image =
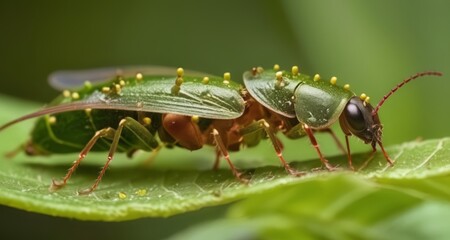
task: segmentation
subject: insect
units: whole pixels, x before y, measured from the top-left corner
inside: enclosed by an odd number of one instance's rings
[[[378,111],[385,101],[397,90],[409,81],[422,76],[429,75],[442,76],[440,72],[427,72],[419,73],[403,81],[393,89],[373,108],[369,102],[369,97],[364,94],[357,96],[351,91],[348,84],[341,86],[336,85],[337,78],[333,77],[328,81],[321,80],[318,74],[312,78],[299,72],[299,68],[295,66],[289,71],[280,71],[279,65],[275,65],[273,70],[265,70],[258,66],[243,74],[245,87],[232,81],[229,73],[225,73],[222,78],[198,73],[185,74],[183,69],[179,68],[171,74],[166,70],[159,74],[152,68],[141,71],[137,68],[129,68],[117,73],[114,79],[97,84],[99,80],[111,75],[111,69],[106,69],[57,73],[51,77],[51,82],[61,88],[80,83],[90,79],[95,81],[85,83],[79,90],[73,91],[66,90],[46,107],[36,112],[26,115],[0,126],[0,131],[21,121],[38,117],[30,138],[21,148],[27,155],[43,155],[79,152],[79,156],[62,180],[52,180],[51,189],[56,190],[66,185],[71,176],[90,151],[108,151],[108,157],[97,178],[90,187],[78,193],[89,194],[97,188],[116,152],[124,152],[131,157],[136,150],[157,151],[164,146],[169,147],[177,146],[190,150],[197,150],[206,145],[216,146],[216,160],[213,167],[217,168],[221,157],[225,158],[235,177],[243,182],[248,182],[235,167],[229,157],[229,151],[238,151],[242,146],[253,147],[266,137],[270,140],[281,163],[288,173],[297,176],[305,174],[292,168],[283,157],[280,140],[276,136],[276,132],[281,132],[289,138],[295,139],[307,136],[318,154],[323,165],[329,170],[335,169],[324,157],[314,136],[315,132],[327,132],[334,138],[338,145],[347,155],[350,168],[353,167],[348,137],[353,135],[371,145],[374,153],[378,143],[388,163],[392,165],[392,161],[384,149],[381,138],[382,127],[378,115]],[[338,119],[346,138],[346,150],[330,128]]]

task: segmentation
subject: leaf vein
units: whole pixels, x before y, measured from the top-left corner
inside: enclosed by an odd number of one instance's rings
[[[413,169],[408,172],[411,172],[417,170],[421,168],[427,164],[436,154],[438,152],[443,149],[443,140],[440,140],[437,145],[433,152],[420,164]]]
[[[162,185],[163,186],[161,186],[163,190],[169,193],[173,194],[176,199],[183,199],[183,197],[182,197],[175,191],[171,190],[166,187]]]

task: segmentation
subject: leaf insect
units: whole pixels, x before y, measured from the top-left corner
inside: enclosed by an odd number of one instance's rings
[[[262,139],[269,138],[282,165],[289,174],[300,176],[305,173],[291,167],[284,158],[280,141],[276,136],[276,132],[281,132],[289,138],[295,139],[307,136],[318,154],[323,165],[330,171],[335,169],[323,155],[314,136],[314,132],[325,132],[330,134],[348,158],[349,166],[353,167],[348,137],[353,135],[371,145],[374,153],[378,144],[388,163],[392,165],[392,161],[384,149],[381,137],[382,126],[378,116],[378,111],[385,101],[398,89],[413,79],[427,75],[442,76],[440,72],[422,72],[404,80],[394,88],[373,108],[369,102],[369,97],[364,94],[357,96],[351,91],[348,84],[341,87],[336,84],[337,78],[333,77],[328,81],[321,80],[317,73],[313,78],[299,72],[299,68],[295,66],[289,71],[280,71],[279,65],[275,65],[273,70],[265,70],[258,66],[243,74],[245,88],[231,80],[230,74],[226,72],[222,78],[196,72],[187,73],[181,68],[174,70],[162,67],[157,68],[144,66],[56,72],[50,76],[50,83],[59,89],[80,87],[78,90],[66,90],[46,107],[38,111],[21,117],[0,126],[0,131],[21,121],[38,117],[29,140],[19,148],[29,155],[46,155],[79,152],[79,156],[62,180],[53,180],[51,186],[53,191],[66,185],[71,176],[90,151],[108,151],[108,157],[97,178],[90,187],[79,192],[81,194],[89,194],[97,188],[116,152],[124,152],[131,157],[136,150],[157,151],[164,146],[176,146],[191,150],[197,150],[206,145],[216,146],[216,160],[213,167],[217,169],[220,157],[225,158],[235,177],[242,182],[248,181],[233,164],[229,156],[229,151],[238,151],[243,146],[251,147],[257,145]],[[342,146],[330,126],[338,120],[345,135],[346,149]]]

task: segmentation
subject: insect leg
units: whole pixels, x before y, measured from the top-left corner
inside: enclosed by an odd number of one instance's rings
[[[384,155],[384,156],[391,167],[392,165],[393,167],[393,162],[391,158],[388,155],[383,146],[381,141],[379,139],[377,142],[381,149]],[[375,146],[372,147],[375,149]]]
[[[9,159],[14,158],[17,154],[23,152],[25,148],[25,144],[23,144],[19,146],[15,149],[4,154],[4,157],[5,155],[6,159]]]
[[[339,149],[344,153],[342,154],[347,154],[347,152],[343,146],[341,142],[337,137],[333,130],[331,128],[328,128],[319,130],[317,131],[321,132],[325,132],[329,133],[334,140]]]
[[[328,160],[324,158],[320,150],[319,146],[311,128],[306,124],[302,124],[303,127],[305,131],[310,139],[310,141],[317,152],[323,165],[330,171],[334,170],[336,168],[329,164]]]
[[[373,143],[372,146],[372,151],[369,157],[362,165],[358,170],[361,170],[367,166],[371,161],[375,155],[376,151],[376,143]],[[380,141],[377,141],[378,145],[379,144],[382,151],[389,165],[390,166],[392,167],[394,163],[393,162],[391,158],[389,157],[382,144]]]
[[[86,145],[82,151],[80,152],[78,160],[76,160],[68,171],[64,178],[60,181],[54,180],[53,178],[52,183],[50,189],[56,190],[66,185],[67,182],[75,171],[81,162],[86,156],[91,149],[97,141],[97,140],[101,138],[105,138],[112,139],[114,136],[116,131],[112,128],[107,128],[99,130],[98,130],[88,143]]]
[[[216,158],[212,169],[214,170],[218,170],[219,168],[220,162],[221,152],[218,147],[217,149],[216,147]]]
[[[349,140],[349,135],[345,134],[346,145],[347,149],[347,154],[348,162],[350,169],[354,171],[355,170],[352,162],[352,158],[350,149]]]
[[[149,131],[143,126],[138,122],[132,118],[126,117],[120,121],[117,129],[114,133],[113,139],[109,151],[107,160],[94,183],[90,188],[80,191],[79,190],[79,194],[88,194],[95,190],[99,184],[109,165],[113,158],[120,140],[124,128],[131,133],[126,136],[126,140],[134,140],[136,145],[138,145],[141,149],[146,150],[151,150],[158,147],[160,145]]]
[[[359,171],[365,168],[372,160],[375,155],[376,151],[376,146],[375,144],[371,144],[372,148],[372,151],[367,159],[368,160],[365,160],[363,164],[358,168],[358,172]]]
[[[269,138],[277,154],[277,155],[285,169],[289,174],[296,176],[300,176],[305,174],[304,172],[300,172],[292,168],[285,160],[282,154],[282,149],[278,140],[273,132],[270,128],[270,126],[268,122],[263,119],[258,121],[260,125],[265,131]]]
[[[242,173],[238,171],[230,160],[228,151],[218,131],[214,128],[212,131],[212,134],[218,150],[224,157],[228,163],[234,176],[242,182],[244,183],[248,183],[248,180],[242,177],[241,178]]]

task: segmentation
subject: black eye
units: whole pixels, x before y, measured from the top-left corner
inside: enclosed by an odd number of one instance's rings
[[[344,111],[345,111],[345,117],[348,123],[352,129],[358,131],[362,131],[366,129],[366,122],[363,113],[360,108],[356,104],[350,103],[348,104],[347,104]]]

